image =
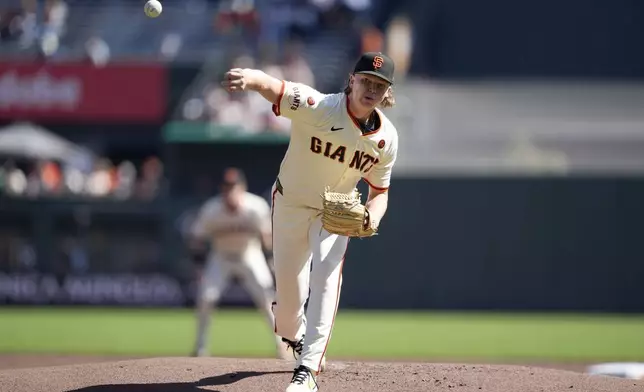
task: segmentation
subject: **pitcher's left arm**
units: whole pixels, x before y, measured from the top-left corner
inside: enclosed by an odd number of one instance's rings
[[[381,154],[381,160],[368,174],[364,179],[369,186],[369,192],[367,201],[365,206],[369,212],[369,220],[373,222],[372,227],[378,227],[387,210],[389,194],[388,192],[390,184],[392,171],[397,158],[398,148],[397,134],[394,129],[393,135],[387,149]]]
[[[375,227],[378,227],[380,223],[386,212],[388,204],[388,190],[386,189],[383,190],[370,187],[369,190],[368,198],[366,203],[366,207],[369,212],[369,216],[368,219],[373,223]],[[365,222],[366,226],[370,222]]]

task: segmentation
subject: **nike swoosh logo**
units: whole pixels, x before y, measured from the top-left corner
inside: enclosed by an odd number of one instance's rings
[[[331,127],[331,131],[336,131],[344,129],[345,128],[339,128]]]

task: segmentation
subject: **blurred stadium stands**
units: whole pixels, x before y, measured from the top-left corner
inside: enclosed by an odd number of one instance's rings
[[[343,81],[336,76],[343,74],[360,47],[360,17],[370,1],[212,0],[165,0],[163,16],[153,20],[144,16],[142,1],[123,0],[4,0],[0,2],[0,56],[6,61],[87,62],[101,67],[111,63],[150,61],[177,64],[203,64],[201,75],[192,86],[186,87],[182,102],[173,116],[175,120],[210,121],[219,124],[240,126],[250,132],[260,132],[268,128],[281,132],[287,131],[289,122],[270,115],[270,109],[248,96],[230,97],[217,88],[218,72],[232,64],[262,67],[278,75],[301,81],[325,90],[338,89]],[[92,190],[86,187],[79,189],[71,185],[82,171],[60,169],[57,162],[26,162],[6,161],[0,173],[4,190],[15,195],[43,193],[106,196],[116,189],[117,173],[144,172],[145,163],[160,158],[139,156],[137,168],[126,158],[113,163],[109,156],[93,163],[96,167],[82,173],[88,178],[96,177],[93,184],[105,183]],[[45,186],[40,174],[44,168],[58,173],[62,186]],[[123,190],[120,197],[137,193]],[[101,177],[100,172],[110,173]]]
[[[220,72],[225,68],[235,65],[263,68],[279,76],[306,83],[326,92],[340,89],[353,59],[364,46],[370,1],[341,0],[337,1],[312,0],[308,1],[280,0],[168,0],[163,2],[164,10],[162,16],[153,20],[143,14],[141,1],[125,0],[104,1],[94,0],[13,0],[0,4],[1,56],[8,59],[59,61],[87,61],[99,66],[112,62],[135,61],[153,61],[176,64],[204,64],[200,80],[188,88],[183,103],[174,115],[177,120],[210,121],[223,125],[235,124],[253,134],[269,128],[281,133],[287,131],[289,123],[283,119],[275,119],[260,102],[253,101],[254,97],[230,97],[217,87]],[[251,105],[250,114],[243,109],[242,105]]]
[[[337,84],[334,75],[352,61],[360,42],[360,18],[369,1],[225,0],[167,0],[163,2],[164,11],[162,17],[153,20],[146,17],[142,11],[142,2],[131,0],[11,0],[0,3],[2,34],[0,50],[3,56],[30,58],[37,54],[45,55],[49,61],[63,60],[92,59],[96,64],[107,61],[144,60],[187,62],[219,61],[242,55],[251,55],[261,63],[277,62],[286,51],[285,44],[294,40],[307,42],[302,48],[304,57],[310,65],[319,85],[330,88]],[[37,21],[43,21],[43,28],[39,31]]]

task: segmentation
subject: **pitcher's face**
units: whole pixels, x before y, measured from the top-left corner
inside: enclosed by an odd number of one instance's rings
[[[361,108],[365,110],[373,110],[382,102],[391,84],[376,76],[367,74],[356,74],[350,76],[351,90],[352,88],[350,99]]]

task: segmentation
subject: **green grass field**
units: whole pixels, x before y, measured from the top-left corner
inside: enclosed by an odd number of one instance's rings
[[[340,310],[327,355],[332,358],[399,359],[421,360],[478,359],[512,361],[595,361],[602,360],[644,361],[644,316],[532,314],[410,312],[361,312]],[[195,318],[190,309],[172,310],[72,308],[13,308],[0,308],[0,353],[39,353],[144,356],[185,356],[191,352],[195,332]],[[253,310],[229,310],[217,310],[213,315],[211,346],[212,354],[220,356],[271,357],[274,349],[271,333],[260,314]]]

